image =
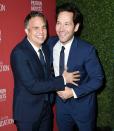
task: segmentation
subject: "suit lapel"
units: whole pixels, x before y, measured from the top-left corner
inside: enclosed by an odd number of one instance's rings
[[[49,74],[50,63],[50,59],[48,47],[44,44],[42,46],[42,50],[44,54],[46,63],[46,67],[45,74],[47,78]]]
[[[75,60],[77,56],[76,57],[77,52],[76,54],[78,45],[78,41],[75,37],[71,46],[71,48],[69,54],[67,65],[67,70],[69,71],[73,71],[75,64]]]
[[[42,69],[41,61],[40,63],[40,61],[37,55],[37,54],[27,39],[25,37],[24,42],[24,44],[23,45],[25,49],[26,52],[31,60],[32,62],[33,60],[35,64],[35,61],[37,65],[41,66]]]
[[[48,58],[47,50],[46,50],[44,46],[42,46],[42,49],[45,57],[46,65],[47,66],[49,61]]]

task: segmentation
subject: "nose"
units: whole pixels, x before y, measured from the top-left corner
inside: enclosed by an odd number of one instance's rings
[[[65,27],[66,26],[62,25],[60,27],[60,31],[64,31]]]
[[[43,28],[40,28],[39,31],[40,35],[41,34],[44,32]]]

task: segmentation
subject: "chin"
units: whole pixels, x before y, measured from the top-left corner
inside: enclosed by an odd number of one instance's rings
[[[66,43],[66,40],[64,40],[60,39],[61,44],[62,43]]]

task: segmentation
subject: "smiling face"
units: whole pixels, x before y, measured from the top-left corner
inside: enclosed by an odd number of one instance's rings
[[[56,26],[56,32],[58,36],[61,43],[66,44],[67,44],[68,41],[71,40],[75,32],[78,31],[79,26],[78,22],[75,26],[73,20],[73,13],[72,12],[64,11],[62,12],[61,12],[58,14]]]
[[[26,34],[27,34],[27,38],[36,46],[39,48],[40,46],[41,48],[42,43],[46,40],[47,34],[47,30],[46,23],[42,17],[36,16],[37,17],[32,17],[29,21],[27,26],[25,30]]]

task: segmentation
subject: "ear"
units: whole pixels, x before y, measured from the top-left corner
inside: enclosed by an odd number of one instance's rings
[[[77,32],[79,28],[80,24],[78,22],[75,26],[75,27],[74,31]]]
[[[28,29],[26,27],[25,32],[28,36]]]

